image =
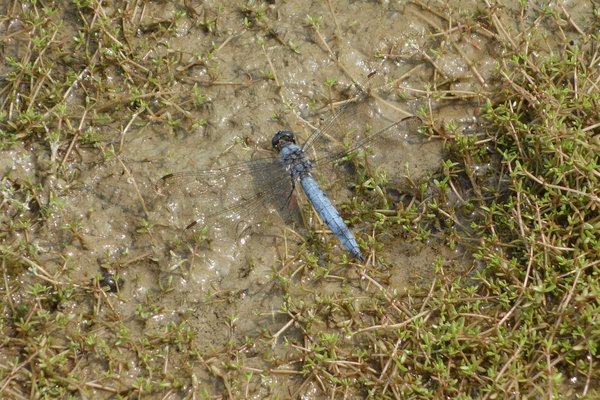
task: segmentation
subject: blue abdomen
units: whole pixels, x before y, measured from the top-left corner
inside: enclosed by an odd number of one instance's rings
[[[329,228],[338,238],[344,247],[355,257],[361,261],[365,260],[356,241],[352,233],[341,217],[336,209],[331,202],[320,188],[315,180],[309,175],[305,175],[300,180],[301,185],[307,197],[308,197],[316,211]]]

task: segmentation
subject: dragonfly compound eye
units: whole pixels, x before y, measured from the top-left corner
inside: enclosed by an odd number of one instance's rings
[[[294,134],[292,132],[288,131],[278,131],[274,136],[272,140],[272,145],[275,149],[279,149],[283,146],[284,142],[287,143],[296,143]]]

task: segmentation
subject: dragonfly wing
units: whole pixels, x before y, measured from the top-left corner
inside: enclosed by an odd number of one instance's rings
[[[363,90],[359,90],[358,94],[353,98],[349,100],[337,110],[333,112],[333,116],[327,120],[321,128],[313,133],[304,144],[303,149],[307,155],[317,163],[325,163],[345,157],[358,150],[384,142],[383,146],[388,147],[402,141],[414,142],[424,137],[417,132],[422,125],[421,120],[415,116],[408,117],[399,119],[397,112],[393,113],[389,106],[383,108],[383,102]]]
[[[192,225],[196,222],[201,225],[217,223],[221,224],[234,223],[241,220],[256,221],[266,216],[265,210],[270,208],[282,209],[292,189],[291,178],[278,158],[264,158],[217,169],[188,171],[165,175],[158,184],[159,190],[164,196],[165,204],[175,223]]]
[[[393,181],[395,176],[406,174],[405,164],[417,165],[423,162],[419,158],[423,153],[432,151],[426,145],[426,137],[419,132],[423,122],[416,115],[397,120],[397,116],[383,110],[379,105],[382,102],[362,90],[356,97],[340,108],[325,124],[322,129],[312,134],[303,147],[305,151],[313,161],[316,171],[336,180],[343,178],[340,174],[347,174],[348,170],[337,167],[343,161],[365,149],[370,148],[369,161],[375,166],[383,168]]]

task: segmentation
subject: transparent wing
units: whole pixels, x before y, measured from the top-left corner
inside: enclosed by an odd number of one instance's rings
[[[336,152],[332,151],[325,153],[320,149],[321,156],[316,159],[315,165],[323,165],[341,160],[357,152],[370,146],[385,146],[389,147],[399,140],[407,140],[407,137],[417,137],[419,134],[419,130],[422,126],[422,120],[416,116],[410,116],[384,127],[375,132],[371,132],[371,128],[367,127],[362,131],[356,130],[354,133],[355,139],[352,144],[343,147],[344,149]]]
[[[400,150],[403,142],[413,142],[422,137],[418,132],[423,123],[417,116],[410,116],[399,120],[388,113],[383,112],[380,101],[363,90],[359,90],[358,95],[349,101],[317,130],[310,136],[303,146],[304,151],[317,167],[327,167],[327,164],[340,160],[357,151],[370,146],[379,146],[384,152],[391,149]]]
[[[348,102],[307,139],[302,149],[313,162],[315,173],[323,177],[322,181],[332,183],[346,177],[352,170],[334,167],[352,154],[367,148],[371,149],[369,161],[386,172],[389,179],[395,183],[407,172],[406,163],[411,164],[411,174],[418,174],[425,170],[423,162],[431,156],[424,154],[431,151],[424,137],[419,131],[422,126],[422,120],[414,115],[399,119],[397,113],[381,108],[382,101],[362,90],[357,96]]]
[[[173,214],[178,216],[178,222],[188,224],[189,228],[196,223],[207,224],[221,219],[234,221],[243,218],[255,216],[259,208],[270,207],[280,212],[285,212],[286,204],[292,190],[292,183],[290,177],[278,158],[273,157],[254,160],[216,169],[186,171],[167,175],[160,179],[158,186],[159,190],[167,199],[167,206]]]

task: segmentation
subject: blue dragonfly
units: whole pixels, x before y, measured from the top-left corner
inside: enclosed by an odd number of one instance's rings
[[[396,142],[418,137],[418,131],[422,124],[421,119],[413,115],[397,121],[391,121],[383,117],[372,96],[365,90],[359,88],[359,94],[347,101],[323,125],[322,129],[316,129],[302,145],[298,145],[295,133],[285,130],[277,131],[272,140],[272,147],[278,151],[278,155],[236,163],[220,168],[186,171],[168,174],[161,178],[161,183],[166,189],[167,195],[176,203],[183,202],[195,204],[191,213],[194,221],[188,225],[187,230],[198,224],[207,225],[214,221],[230,218],[252,217],[261,209],[272,207],[279,211],[282,216],[286,214],[298,183],[317,213],[348,252],[362,263],[365,259],[353,234],[329,198],[321,189],[315,176],[321,174],[327,182],[331,176],[346,175],[343,165],[356,154],[369,147],[384,146],[393,157],[402,158],[402,149],[393,150]]]

